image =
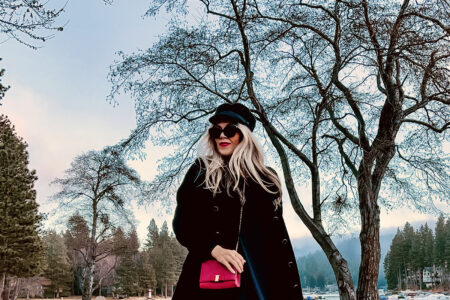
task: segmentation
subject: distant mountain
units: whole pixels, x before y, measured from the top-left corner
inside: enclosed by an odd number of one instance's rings
[[[291,239],[294,250],[296,257],[306,256],[308,254],[316,251],[321,250],[319,246],[315,240],[311,237],[304,237],[298,238]],[[397,231],[397,227],[390,227],[388,228],[382,228],[380,232],[381,251],[383,256],[388,250],[393,237]],[[342,247],[346,247],[347,240],[357,240],[358,242],[357,248],[360,249],[358,237],[358,233],[352,235],[357,237],[355,238],[350,236],[350,234],[343,237],[339,238],[332,237],[338,247],[339,251]],[[411,225],[416,229],[425,224],[423,222],[410,222]],[[435,221],[428,221],[427,223],[429,227],[434,228],[435,226]],[[360,252],[356,253],[359,257]],[[348,254],[352,254],[351,250]],[[403,227],[400,227],[401,230]],[[345,257],[346,259],[349,257]]]

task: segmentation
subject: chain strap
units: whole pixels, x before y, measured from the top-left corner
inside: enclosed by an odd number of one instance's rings
[[[245,203],[243,194],[246,192],[242,193],[238,187],[238,191],[240,198],[240,205],[241,203],[240,215],[239,228],[237,240],[235,251],[237,251],[238,250],[239,238],[241,226],[242,220],[243,207]],[[243,189],[245,190],[245,184]]]

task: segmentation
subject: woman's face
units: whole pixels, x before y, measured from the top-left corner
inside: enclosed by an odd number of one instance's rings
[[[227,156],[225,157],[231,156],[233,152],[237,146],[240,142],[240,138],[241,136],[240,132],[238,132],[232,137],[226,137],[224,133],[222,131],[219,137],[219,138],[214,139],[218,152],[223,156]],[[216,124],[213,126],[217,126],[223,129],[223,128],[227,127],[225,126],[231,123],[230,122],[223,121]]]

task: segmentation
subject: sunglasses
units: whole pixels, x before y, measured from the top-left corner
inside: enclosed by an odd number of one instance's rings
[[[215,139],[219,139],[222,132],[223,132],[226,137],[229,138],[233,137],[237,132],[241,133],[240,129],[235,125],[233,124],[228,124],[223,129],[217,126],[215,126],[209,129],[209,134],[211,138]]]

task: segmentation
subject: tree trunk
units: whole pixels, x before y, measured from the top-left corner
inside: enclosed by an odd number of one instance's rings
[[[13,295],[12,300],[16,300],[18,296],[21,280],[22,279],[18,278],[17,277],[16,282]]]
[[[103,278],[100,278],[98,286],[99,290],[99,291],[98,295],[101,296],[101,290],[102,288],[101,283]]]
[[[96,230],[98,217],[97,204],[97,197],[94,197],[92,204],[92,212],[93,210],[92,219],[92,225],[91,234],[86,255],[86,264],[85,275],[83,279],[83,285],[82,300],[91,300],[92,296],[92,292],[94,275],[95,264],[96,250]]]
[[[94,262],[92,258],[92,249],[90,245],[88,247],[87,263],[86,265],[85,274],[83,280],[83,285],[82,300],[91,300],[92,296],[93,279],[94,275],[94,266],[95,268]]]
[[[422,290],[423,280],[423,269],[420,269],[419,279],[420,281],[419,286],[420,284],[419,289],[420,290]]]
[[[339,292],[340,300],[356,300],[356,294],[354,289],[353,280],[350,272],[348,266],[347,261],[343,257],[332,241],[321,226],[316,226],[316,230],[321,229],[319,232],[311,231],[315,239],[319,244],[326,255],[334,273]]]
[[[379,240],[380,222],[380,211],[378,206],[376,197],[372,191],[372,184],[370,172],[372,164],[367,164],[364,157],[359,169],[358,184],[358,190],[360,206],[361,222],[360,240],[361,248],[361,262],[359,272],[357,295],[358,300],[375,300],[379,299],[377,287],[380,257],[380,244]]]
[[[2,293],[4,289],[5,285],[6,275],[5,273],[2,273],[0,279],[0,299],[2,299]]]
[[[6,274],[5,277],[5,281],[3,290],[2,295],[2,300],[9,300],[10,290],[10,279]]]

